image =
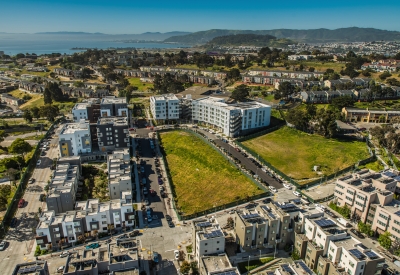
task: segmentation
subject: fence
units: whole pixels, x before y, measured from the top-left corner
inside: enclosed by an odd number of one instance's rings
[[[202,211],[189,215],[183,215],[179,214],[178,208],[176,205],[174,199],[172,202],[172,206],[177,215],[179,220],[188,220],[199,217],[204,215],[211,214],[216,211],[237,206],[240,204],[250,201],[262,198],[266,196],[267,192],[266,188],[257,182],[247,174],[243,173],[246,176],[256,184],[260,189],[265,191],[264,193],[252,196],[249,196],[243,199],[238,200],[233,202],[222,205],[217,206],[213,208]],[[168,163],[165,158],[165,152],[162,146],[160,146],[163,161],[173,197],[176,197],[176,195],[172,179],[168,165]],[[179,130],[188,132],[198,137],[211,146],[232,164],[236,166],[234,162],[228,158],[212,143],[196,132],[192,130],[188,129],[179,129]],[[157,137],[160,142],[161,140],[159,134],[161,132],[167,132],[177,130],[175,129],[165,129],[157,131]]]
[[[9,205],[1,223],[0,222],[0,227],[4,229],[2,233],[5,235],[5,230],[10,223],[13,216],[17,208],[19,200],[23,195],[29,179],[33,171],[36,166],[36,162],[40,154],[40,149],[39,151],[40,144],[43,140],[42,138],[37,145],[31,159],[29,160],[27,168],[20,178],[20,182],[14,195]],[[56,120],[45,134],[44,138],[47,138],[53,130],[55,125],[65,118],[61,118]]]

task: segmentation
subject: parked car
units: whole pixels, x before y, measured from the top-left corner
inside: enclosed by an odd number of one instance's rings
[[[29,184],[33,184],[35,181],[35,179],[34,178],[30,178],[28,181]]]
[[[42,165],[41,164],[41,160],[38,160],[36,164],[38,166]]]
[[[295,191],[293,191],[293,194],[298,197],[301,197],[301,194],[299,192]]]
[[[20,208],[24,207],[25,201],[24,199],[20,199],[18,203],[18,208]]]
[[[152,189],[150,189],[150,193],[152,196],[156,196],[158,194]]]
[[[58,273],[62,273],[65,267],[66,266],[61,266],[57,268],[56,271]]]
[[[168,221],[168,224],[170,228],[174,227],[174,223],[172,221]]]
[[[237,152],[241,152],[241,150],[237,147],[235,147],[235,149]]]
[[[149,223],[152,222],[153,218],[152,220],[151,214],[150,217],[148,214],[147,219]]]
[[[277,191],[277,189],[275,187],[271,186],[269,186],[270,191],[274,193],[278,192]]]
[[[67,251],[65,251],[60,254],[60,258],[63,258],[69,256],[70,253]]]
[[[14,219],[13,217],[10,224],[11,228],[15,228],[16,227],[18,223],[18,219],[14,217]]]
[[[140,172],[142,173],[146,173],[145,172],[144,166],[141,166],[140,168]]]
[[[286,188],[290,190],[291,189],[293,189],[291,188],[293,187],[288,184],[285,183],[282,185]]]
[[[99,247],[100,245],[97,243],[93,243],[85,247],[87,249],[94,249]]]
[[[355,230],[354,228],[349,231],[351,232],[358,237],[362,239],[364,239],[365,238],[361,232],[356,230],[356,228]]]
[[[3,240],[3,241],[0,242],[0,251],[1,251],[5,250],[7,243],[7,242]]]
[[[175,261],[176,260],[180,259],[179,258],[179,250],[174,250]]]
[[[170,215],[166,215],[165,217],[167,221],[172,221],[172,219]]]
[[[147,187],[144,187],[143,190],[143,194],[146,195],[148,194]]]
[[[161,186],[163,184],[163,180],[160,178],[158,178],[158,182]]]
[[[150,205],[150,204],[149,200],[145,199],[144,203],[146,204],[144,205],[148,205],[146,206]]]
[[[163,186],[159,186],[159,190],[162,191],[164,191],[164,187]]]
[[[324,210],[326,211],[324,212],[333,218],[337,218],[337,215],[336,215],[332,212],[328,210]]]
[[[341,224],[346,227],[350,225],[349,224],[344,218],[338,218],[337,221]]]

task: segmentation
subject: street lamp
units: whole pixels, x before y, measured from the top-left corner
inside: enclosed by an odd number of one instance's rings
[[[249,255],[248,262],[247,271],[249,271],[249,263],[251,255]]]
[[[277,242],[275,239],[275,246],[274,259],[276,258]]]
[[[261,249],[259,250],[260,254],[259,259],[261,259]]]

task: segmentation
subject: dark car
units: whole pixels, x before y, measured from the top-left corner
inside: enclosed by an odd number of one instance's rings
[[[133,232],[129,233],[129,237],[135,237],[139,235],[140,233],[140,231],[138,230],[134,230]]]
[[[161,186],[163,183],[163,182],[161,178],[158,178],[158,182]]]
[[[11,228],[15,228],[16,227],[18,223],[18,219],[16,218],[12,218],[11,223],[10,224]]]
[[[165,217],[167,221],[172,221],[172,219],[170,215],[166,215]]]
[[[355,230],[354,228],[349,231],[358,237],[362,239],[364,239],[365,238],[361,232],[356,230],[356,228]]]
[[[174,227],[174,223],[171,221],[169,221],[168,224],[170,228]]]

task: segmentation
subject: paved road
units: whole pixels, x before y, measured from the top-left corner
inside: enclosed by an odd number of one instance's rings
[[[41,161],[41,165],[36,168],[32,176],[36,180],[35,183],[28,186],[23,197],[26,202],[23,208],[19,208],[15,216],[18,220],[18,224],[16,228],[10,228],[5,238],[4,238],[8,243],[6,250],[0,252],[0,268],[3,274],[11,274],[14,268],[17,263],[29,262],[34,260],[33,254],[36,247],[35,244],[34,234],[31,228],[35,228],[37,224],[37,220],[35,217],[39,207],[44,208],[45,204],[39,201],[39,197],[41,193],[44,193],[44,188],[50,178],[51,172],[50,167],[52,164],[54,158],[58,157],[58,147],[53,145],[58,143],[58,137],[50,141],[53,146],[47,151],[45,156],[40,157]]]

